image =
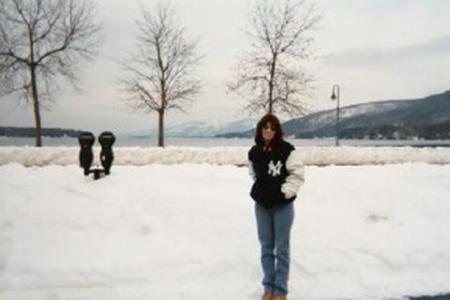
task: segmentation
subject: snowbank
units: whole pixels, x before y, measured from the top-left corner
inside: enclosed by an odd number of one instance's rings
[[[97,181],[84,177],[77,166],[48,166],[29,169],[17,163],[0,166],[0,300],[72,300],[123,299],[174,300],[212,299],[217,300],[258,300],[262,291],[260,286],[261,274],[253,201],[248,197],[251,181],[245,168],[191,164],[173,165],[117,166],[109,177]],[[400,165],[307,167],[305,184],[295,204],[296,213],[291,242],[290,300],[400,300],[404,296],[450,292],[450,220],[449,216],[450,165],[434,165],[417,163]]]
[[[319,147],[318,146],[297,147],[301,151],[303,160],[306,165],[357,165],[392,164],[411,162],[424,162],[432,164],[450,164],[450,148],[424,148],[402,147],[352,147],[348,146],[338,147]],[[158,163],[165,164],[193,163],[197,164],[232,165],[247,165],[248,147],[212,147],[207,148],[191,147],[168,147],[164,148],[150,147],[114,147],[115,158],[114,165],[145,165]],[[40,148],[30,147],[0,147],[0,166],[12,162],[17,162],[25,166],[66,165],[78,164],[79,147],[44,147]],[[94,149],[97,161],[100,150],[99,147]]]

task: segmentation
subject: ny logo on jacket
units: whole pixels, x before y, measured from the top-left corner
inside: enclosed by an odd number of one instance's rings
[[[281,169],[283,165],[280,160],[278,160],[276,166],[273,161],[272,159],[268,165],[268,174],[269,174],[274,177],[281,175]]]

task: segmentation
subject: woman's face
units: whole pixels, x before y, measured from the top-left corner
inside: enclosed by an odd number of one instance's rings
[[[262,127],[262,136],[265,142],[269,142],[274,138],[275,134],[275,130],[273,125],[269,122]]]

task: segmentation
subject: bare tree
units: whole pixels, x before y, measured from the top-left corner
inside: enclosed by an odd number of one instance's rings
[[[310,33],[320,19],[317,9],[304,0],[257,0],[250,16],[250,30],[246,33],[251,43],[251,50],[240,57],[236,66],[233,70],[233,79],[228,84],[228,91],[236,93],[246,99],[249,103],[244,107],[252,113],[265,112],[274,113],[275,111],[292,115],[305,114],[305,105],[300,98],[306,94],[312,78],[305,74],[300,63],[312,55],[310,46],[313,39]]]
[[[28,101],[32,99],[35,123],[36,146],[42,146],[41,135],[41,122],[40,109],[45,101],[50,100],[53,93],[57,88],[56,82],[60,77],[65,78],[75,86],[77,81],[76,72],[77,63],[84,58],[90,59],[95,54],[94,50],[98,43],[96,35],[100,28],[94,21],[94,5],[88,0],[3,0],[0,9],[0,97],[15,93],[21,93],[22,97]]]
[[[126,60],[121,64],[125,74],[121,80],[122,87],[127,96],[123,99],[136,110],[147,112],[158,112],[158,146],[164,147],[164,116],[170,110],[184,111],[185,106],[191,102],[200,89],[200,81],[194,77],[195,69],[201,58],[196,53],[198,41],[188,41],[185,36],[185,29],[178,24],[175,19],[175,13],[169,4],[165,4],[161,1],[151,9],[141,8],[142,14],[137,21],[138,30],[137,43],[137,50]]]

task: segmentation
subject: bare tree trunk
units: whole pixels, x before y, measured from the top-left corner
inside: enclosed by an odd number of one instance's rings
[[[34,111],[35,123],[35,143],[36,147],[40,147],[42,146],[41,133],[41,124],[40,111],[38,95],[36,78],[35,69],[36,68],[33,64],[30,69],[31,75],[31,79],[32,95]]]
[[[42,147],[41,132],[41,126],[40,111],[38,93],[37,86],[36,71],[35,56],[33,36],[29,26],[28,36],[29,40],[30,56],[30,62],[29,67],[30,71],[31,83],[32,94],[33,104],[35,123],[35,147]]]
[[[97,36],[100,26],[95,23],[94,7],[93,0],[78,1],[74,0],[40,0],[36,1],[10,0],[0,2],[0,72],[3,79],[4,74],[12,75],[7,85],[2,85],[0,96],[22,92],[24,98],[32,101],[35,125],[35,147],[42,147],[40,106],[51,98],[51,92],[57,89],[58,77],[67,78],[75,87],[77,82],[75,74],[77,62],[82,58],[91,59],[95,53],[93,49],[98,43]]]
[[[275,77],[276,59],[276,55],[274,55],[271,66],[270,74],[269,87],[269,108],[268,113],[272,114],[273,112],[273,97],[274,81]]]
[[[246,32],[251,45],[249,51],[240,57],[238,62],[233,71],[234,78],[227,84],[229,92],[234,92],[249,101],[245,108],[252,114],[261,113],[281,113],[293,116],[304,115],[306,111],[306,106],[302,99],[308,95],[307,91],[312,79],[303,72],[302,62],[310,57],[313,50],[310,46],[313,39],[310,33],[321,18],[313,1],[305,0],[254,0],[254,7],[249,16],[250,30]]]
[[[164,147],[164,112],[165,111],[161,110],[159,111],[158,112],[158,146],[160,147]]]
[[[129,58],[121,63],[125,74],[120,81],[124,92],[129,95],[123,99],[137,110],[142,110],[146,112],[156,112],[158,120],[157,146],[164,147],[164,122],[165,114],[172,110],[183,111],[185,105],[189,104],[200,89],[200,82],[193,74],[201,58],[196,53],[197,41],[190,41],[185,36],[185,30],[179,23],[175,12],[168,1],[149,1],[155,3],[149,8],[142,7],[141,18],[137,20],[138,30],[137,47],[135,52],[129,54]]]

